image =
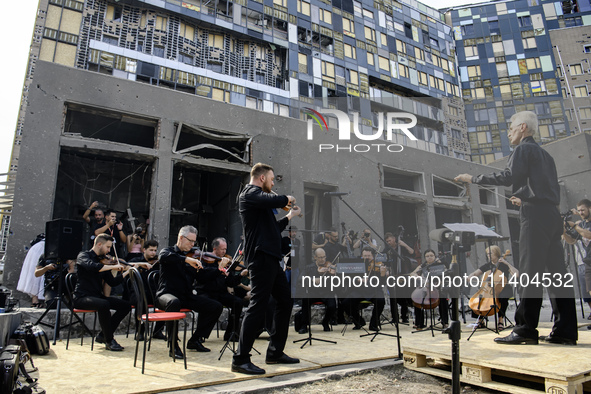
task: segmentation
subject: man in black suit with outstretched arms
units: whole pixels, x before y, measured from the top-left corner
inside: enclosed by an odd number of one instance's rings
[[[244,255],[251,278],[251,299],[243,320],[237,353],[233,356],[232,371],[248,374],[264,374],[265,370],[258,367],[250,361],[250,352],[257,335],[263,328],[267,306],[270,296],[276,300],[276,307],[273,319],[273,327],[266,357],[266,364],[286,364],[299,363],[299,359],[290,357],[283,352],[288,334],[289,321],[291,316],[292,304],[289,285],[280,264],[282,258],[281,247],[281,233],[292,217],[299,215],[300,209],[294,205],[296,200],[293,196],[277,195],[272,192],[275,175],[272,167],[258,162],[251,170],[250,182],[239,195],[239,212],[242,220],[245,246]],[[275,218],[276,208],[282,208],[290,205],[292,207],[287,216],[279,220]]]
[[[530,111],[521,111],[511,117],[508,135],[511,144],[516,146],[507,163],[507,168],[503,171],[487,175],[472,176],[468,174],[460,174],[454,180],[469,183],[489,185],[512,186],[511,202],[520,207],[519,268],[521,275],[518,279],[527,278],[529,285],[522,287],[521,300],[515,314],[516,324],[511,334],[505,337],[494,338],[496,343],[513,345],[522,344],[533,345],[538,343],[538,324],[543,294],[543,287],[547,287],[554,315],[554,324],[550,334],[539,338],[548,343],[575,345],[578,338],[576,312],[573,288],[566,285],[566,269],[561,241],[563,230],[563,222],[557,207],[560,201],[560,190],[555,162],[551,156],[536,143],[533,137],[538,130],[538,119],[536,114]]]

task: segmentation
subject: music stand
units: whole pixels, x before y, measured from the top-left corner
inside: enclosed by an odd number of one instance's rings
[[[334,341],[317,338],[312,337],[311,324],[311,310],[312,304],[311,299],[307,299],[307,301],[305,301],[308,305],[308,320],[307,324],[308,336],[309,337],[293,341],[293,343],[296,343],[304,341],[300,348],[303,349],[308,343],[312,346],[312,341],[317,341],[335,344],[338,342]],[[328,308],[326,305],[325,303],[325,307]]]

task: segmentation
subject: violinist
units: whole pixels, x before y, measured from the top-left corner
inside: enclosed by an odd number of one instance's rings
[[[359,309],[360,302],[366,300],[371,301],[374,305],[369,327],[371,331],[380,331],[380,317],[383,311],[385,304],[385,300],[382,291],[381,287],[377,290],[374,298],[367,298],[363,299],[357,298],[348,298],[343,301],[343,307],[353,321],[354,325],[354,330],[360,330],[365,324],[364,319],[360,316]],[[384,279],[387,275],[387,268],[383,263],[375,261],[375,249],[368,246],[363,248],[361,257],[364,261],[367,268],[368,276],[378,276]]]
[[[292,196],[271,194],[275,176],[273,167],[262,163],[257,163],[251,168],[249,184],[245,186],[239,197],[239,208],[244,236],[244,258],[251,276],[252,296],[242,324],[238,349],[233,358],[231,371],[247,374],[264,374],[265,370],[251,363],[250,353],[256,337],[263,327],[267,306],[271,297],[276,301],[276,305],[270,339],[265,360],[267,364],[288,364],[299,363],[299,359],[290,357],[284,353],[292,307],[290,288],[279,261],[283,256],[281,252],[281,231],[286,228],[291,219],[301,213],[300,208],[295,205],[296,199]],[[286,216],[278,220],[275,216],[276,208],[289,208]]]
[[[149,240],[144,243],[144,249],[142,254],[138,257],[133,258],[127,262],[134,264],[137,263],[144,263],[145,265],[141,267],[137,267],[139,271],[146,290],[150,288],[148,284],[148,276],[150,272],[157,271],[159,270],[159,266],[157,258],[159,243],[155,240]],[[155,325],[152,338],[161,339],[166,339],[165,335],[163,334],[164,322],[158,321]],[[147,300],[149,305],[154,305],[155,294],[151,294],[147,294]],[[143,340],[143,333],[144,325],[140,325],[140,333],[138,333],[139,341]],[[130,295],[132,304],[137,305],[134,299],[135,293],[131,292]],[[157,289],[153,289],[154,292]]]
[[[496,297],[500,304],[500,308],[498,312],[498,329],[500,330],[504,329],[504,318],[508,306],[509,298],[513,296],[511,287],[507,282],[511,277],[512,273],[518,276],[520,272],[502,257],[501,249],[498,246],[494,245],[489,248],[486,248],[486,256],[491,259],[488,263],[480,267],[469,275],[468,279],[474,276],[481,277],[485,272],[498,269],[503,273],[505,285],[500,294],[496,294]],[[490,281],[490,277],[486,280]]]
[[[227,248],[227,242],[222,236],[214,239],[212,243],[213,251],[213,255],[220,259],[202,257],[203,268],[198,277],[198,282],[200,286],[198,290],[198,294],[219,302],[223,305],[230,308],[230,314],[226,331],[224,335],[224,340],[229,340],[233,332],[236,334],[236,339],[238,339],[240,318],[243,305],[243,300],[229,292],[228,287],[232,288],[239,285],[241,281],[241,276],[229,275],[226,269],[231,261],[232,257],[226,254]],[[248,270],[242,270],[240,275],[244,276],[248,275]]]
[[[113,244],[113,238],[106,234],[100,234],[94,238],[94,247],[87,251],[80,252],[77,258],[77,268],[78,278],[74,293],[74,306],[81,309],[92,310],[97,310],[101,331],[94,340],[98,343],[104,343],[108,351],[122,351],[123,347],[118,344],[114,338],[113,334],[122,320],[131,311],[131,303],[122,299],[113,297],[106,297],[103,292],[103,280],[111,286],[115,286],[123,282],[123,276],[119,272],[115,277],[110,273],[127,270],[127,266],[118,263],[110,265],[102,263],[101,259],[109,252]],[[115,310],[115,314],[111,315],[111,310]]]
[[[202,353],[211,351],[201,343],[201,338],[208,338],[222,311],[222,303],[200,295],[193,295],[193,283],[199,272],[203,267],[201,261],[196,258],[187,256],[197,241],[197,228],[188,225],[181,228],[178,233],[177,242],[174,246],[163,248],[159,254],[160,274],[155,306],[168,312],[177,312],[183,308],[190,309],[199,313],[198,323],[195,331],[187,343],[187,349],[192,349]],[[169,338],[169,342],[175,339],[174,354],[171,346],[171,356],[179,359],[183,359],[183,354],[178,344],[178,338]],[[171,332],[172,325],[168,322],[167,330]]]
[[[302,303],[303,323],[304,328],[297,332],[301,334],[307,333],[307,329],[310,316],[310,305],[311,305],[317,302],[321,302],[325,304],[325,315],[322,321],[323,331],[331,331],[330,322],[336,312],[337,308],[336,302],[334,296],[329,298],[304,298]],[[322,248],[318,248],[313,253],[317,271],[314,278],[319,280],[318,276],[331,275],[336,275],[336,265],[331,264],[331,262],[326,260],[326,253]]]
[[[438,276],[442,275],[447,269],[447,266],[437,258],[435,252],[431,249],[427,249],[424,253],[424,262],[417,267],[410,275],[425,278],[429,275],[429,277]],[[439,299],[439,310],[441,322],[444,329],[448,327],[449,321],[449,306],[447,298],[444,294]],[[415,306],[415,323],[414,328],[421,330],[426,327],[424,319],[423,308]],[[441,292],[442,288],[438,290]]]

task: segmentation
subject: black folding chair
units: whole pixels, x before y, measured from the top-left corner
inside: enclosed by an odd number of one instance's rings
[[[74,314],[83,313],[82,320],[78,319],[78,323],[82,324],[83,330],[88,332],[91,337],[91,352],[93,349],[95,334],[97,315],[97,310],[87,310],[75,308],[73,306],[70,316],[70,321],[68,325],[68,331],[66,349],[68,349],[71,330],[73,324],[73,320]],[[72,273],[68,273],[65,278],[66,288],[70,300],[73,300],[73,295],[75,287],[77,280],[76,274]],[[85,319],[86,313],[94,313],[94,319],[92,332],[85,324]],[[83,346],[84,331],[83,332],[81,336],[81,346]]]
[[[175,363],[176,361],[174,348],[177,336],[178,326],[178,321],[186,318],[186,314],[181,312],[167,312],[149,313],[148,304],[143,282],[139,271],[133,267],[129,267],[129,273],[131,286],[136,296],[137,301],[136,310],[136,318],[139,324],[145,325],[145,334],[151,332],[149,324],[158,321],[173,321],[173,331],[169,335],[169,342],[170,352]],[[184,367],[187,369],[186,351],[186,325],[184,325],[183,348]],[[144,335],[143,359],[142,360],[142,374],[144,373],[145,367],[146,350],[147,344],[147,335]],[[136,335],[136,344],[134,362],[134,367],[136,366],[139,347],[139,340]]]

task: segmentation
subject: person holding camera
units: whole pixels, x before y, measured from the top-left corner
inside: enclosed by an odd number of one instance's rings
[[[577,203],[577,208],[570,210],[572,214],[580,216],[582,220],[575,222],[568,220],[570,215],[565,218],[563,238],[568,244],[575,245],[576,250],[575,257],[578,267],[579,280],[581,292],[581,296],[586,303],[591,307],[591,209],[591,201],[587,199],[583,199]],[[587,318],[591,321],[591,313]]]
[[[60,272],[63,280],[68,273],[75,273],[75,268],[76,260],[68,260],[64,263],[63,263],[56,259],[45,259],[43,254],[39,259],[39,260],[34,273],[35,277],[44,277],[44,295],[46,304],[49,309],[56,309],[57,304],[52,301],[59,295],[59,290]]]
[[[459,174],[454,181],[484,185],[512,186],[512,196],[509,200],[515,205],[520,206],[519,268],[523,276],[533,279],[549,275],[556,279],[547,288],[554,313],[554,324],[550,334],[539,338],[547,343],[575,345],[578,338],[576,311],[573,289],[559,285],[566,279],[566,269],[561,241],[563,222],[557,207],[560,201],[560,190],[555,162],[549,154],[536,143],[534,136],[538,130],[538,119],[536,113],[529,111],[515,113],[510,119],[508,137],[511,144],[516,146],[508,159],[506,168],[502,171],[486,175],[473,176],[469,174]],[[538,326],[543,297],[543,287],[530,282],[528,286],[522,288],[521,301],[515,313],[515,327],[509,336],[496,338],[494,342],[502,344],[538,344]]]
[[[145,239],[146,233],[145,226],[140,225],[135,228],[134,233],[127,237],[127,247],[128,253],[125,259],[128,261],[135,258],[141,257],[143,256],[142,252],[144,248]]]
[[[373,251],[378,251],[378,245],[376,239],[371,238],[371,231],[369,228],[365,228],[362,233],[360,238],[353,243],[353,249],[359,249],[360,251],[359,255],[361,255],[361,251],[366,247],[370,247],[371,248],[375,250]]]

